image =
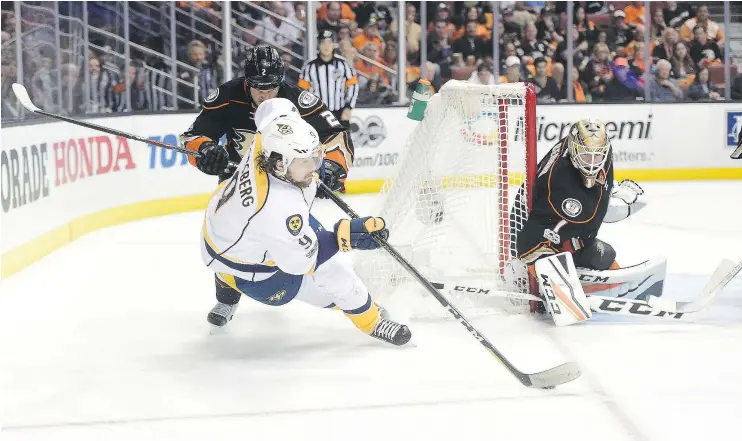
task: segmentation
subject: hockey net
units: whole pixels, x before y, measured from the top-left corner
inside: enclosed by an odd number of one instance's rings
[[[430,281],[450,285],[475,286],[494,286],[506,291],[526,293],[530,291],[527,273],[522,265],[516,265],[515,239],[526,218],[530,204],[530,182],[535,181],[536,159],[535,116],[535,95],[532,87],[523,83],[488,86],[450,80],[431,98],[423,118],[407,141],[394,175],[383,184],[379,203],[373,212],[384,218],[391,232],[390,243]],[[355,269],[378,302],[406,305],[409,318],[430,318],[445,317],[445,310],[385,251],[381,249],[356,256]],[[520,313],[529,311],[528,301],[473,292],[445,293],[458,309],[472,316],[501,312]]]

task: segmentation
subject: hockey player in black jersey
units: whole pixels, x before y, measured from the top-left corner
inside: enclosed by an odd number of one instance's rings
[[[579,121],[571,127],[568,136],[560,140],[539,163],[528,216],[516,239],[517,254],[520,260],[528,266],[528,271],[536,278],[540,285],[546,280],[564,277],[565,284],[571,269],[575,267],[598,271],[619,270],[619,265],[615,262],[616,252],[611,245],[597,238],[602,222],[617,222],[644,207],[645,203],[640,197],[644,191],[634,181],[626,180],[614,185],[614,167],[612,157],[612,149],[604,122],[588,119]],[[589,306],[570,300],[566,304],[570,317],[576,317],[576,322],[590,318]],[[555,260],[554,266],[560,268],[560,272],[542,276],[538,269],[548,267],[542,260],[550,259],[556,255],[562,255],[561,263]],[[571,293],[582,291],[576,278],[576,286],[569,286],[563,291]],[[559,298],[559,289],[548,286],[546,294],[555,293]],[[547,309],[557,318],[546,302]]]
[[[350,134],[316,96],[284,81],[285,70],[283,61],[277,50],[268,45],[250,48],[246,58],[244,75],[223,84],[205,100],[202,110],[191,127],[180,138],[186,148],[201,153],[201,157],[189,157],[190,163],[206,174],[219,175],[220,182],[230,177],[228,166],[230,161],[238,163],[251,144],[256,132],[254,112],[262,102],[276,97],[289,99],[296,106],[303,119],[316,129],[325,147],[325,163],[321,173],[323,182],[336,191],[343,185],[354,154],[354,150]],[[226,134],[227,141],[224,146],[218,144],[220,138]]]
[[[257,131],[255,120],[255,111],[262,102],[276,97],[290,100],[295,106],[302,118],[315,128],[323,144],[325,152],[323,165],[320,171],[320,179],[335,192],[342,187],[353,159],[354,150],[350,134],[316,96],[284,81],[284,63],[277,50],[269,46],[252,47],[247,54],[243,76],[234,79],[223,84],[206,99],[201,111],[188,131],[181,135],[181,142],[187,149],[199,152],[201,157],[188,157],[191,163],[204,173],[219,176],[219,183],[230,178],[234,170],[230,169],[230,162],[238,163],[250,147]],[[208,321],[215,326],[223,326],[232,318],[241,294],[215,278],[217,304],[208,315]],[[226,145],[219,145],[219,139],[226,134]],[[323,193],[319,192],[317,197],[323,197]]]

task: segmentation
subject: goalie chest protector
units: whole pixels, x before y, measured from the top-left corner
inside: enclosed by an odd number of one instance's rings
[[[609,158],[605,166],[606,184],[597,183],[591,189],[585,186],[581,173],[571,163],[566,146],[566,138],[563,138],[540,163],[533,195],[533,207],[529,215],[529,220],[553,229],[563,219],[568,223],[559,230],[562,242],[574,238],[584,240],[591,240],[595,238],[607,212],[613,184],[613,172],[612,149],[609,153]]]

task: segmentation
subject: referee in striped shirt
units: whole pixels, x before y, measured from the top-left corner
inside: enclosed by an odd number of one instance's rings
[[[334,54],[335,38],[335,33],[329,30],[322,30],[318,35],[319,56],[305,64],[300,75],[298,82],[299,87],[309,90],[320,98],[328,108],[345,127],[349,127],[351,109],[355,107],[357,97],[359,92],[357,75],[351,65],[342,57]]]

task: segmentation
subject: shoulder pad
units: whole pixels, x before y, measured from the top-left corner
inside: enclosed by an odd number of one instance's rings
[[[212,108],[226,104],[233,100],[246,102],[246,97],[242,81],[235,79],[221,85],[208,96],[204,100],[204,108]]]

